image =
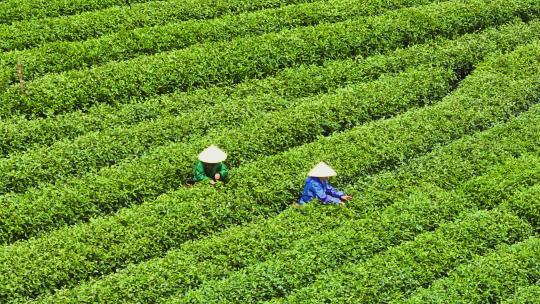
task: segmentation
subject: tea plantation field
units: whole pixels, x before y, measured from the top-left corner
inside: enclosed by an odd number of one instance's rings
[[[540,0],[47,0],[0,0],[0,303],[526,303],[540,303]],[[313,202],[301,208],[290,207],[299,197],[307,172],[320,161],[328,162],[339,174],[330,181],[355,198],[344,207],[324,205]],[[229,184],[186,186],[199,152],[212,143],[228,152]]]

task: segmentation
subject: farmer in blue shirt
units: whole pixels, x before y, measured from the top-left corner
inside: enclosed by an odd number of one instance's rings
[[[297,205],[301,206],[309,202],[314,199],[317,199],[324,204],[336,204],[343,205],[353,197],[347,195],[331,186],[328,181],[329,177],[337,175],[333,169],[323,162],[319,162],[308,174],[308,178],[305,183],[302,195]]]

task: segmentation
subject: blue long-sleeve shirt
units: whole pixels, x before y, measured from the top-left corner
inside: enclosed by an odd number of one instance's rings
[[[304,204],[314,199],[317,199],[323,203],[328,204],[339,204],[341,201],[340,197],[344,195],[344,193],[337,190],[329,184],[327,180],[323,182],[317,177],[309,177],[305,182],[304,188],[300,199],[298,204]]]

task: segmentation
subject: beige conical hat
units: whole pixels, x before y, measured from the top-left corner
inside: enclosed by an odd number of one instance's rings
[[[336,176],[337,174],[332,168],[325,163],[323,162],[319,162],[308,174],[308,176],[315,177],[327,177]]]
[[[200,153],[198,156],[198,159],[203,162],[208,163],[219,163],[227,159],[227,154],[223,151],[217,147],[213,145],[211,145]]]

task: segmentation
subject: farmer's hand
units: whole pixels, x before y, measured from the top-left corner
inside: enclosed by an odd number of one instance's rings
[[[213,185],[217,184],[216,183],[216,181],[214,180],[210,180],[210,184]]]
[[[214,177],[215,179],[216,180],[220,180],[221,176],[220,173],[216,173]]]
[[[351,200],[352,200],[352,196],[346,195],[344,195],[340,197],[342,201],[347,201],[347,202]]]

